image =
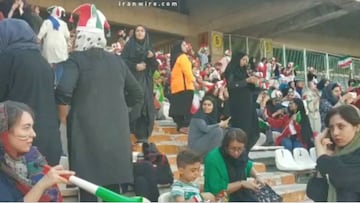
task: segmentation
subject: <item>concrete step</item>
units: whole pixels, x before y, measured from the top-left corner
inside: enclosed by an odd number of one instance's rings
[[[188,135],[186,134],[176,133],[178,134],[161,133],[157,132],[152,134],[149,139],[149,142],[157,144],[166,141],[175,141],[188,142]],[[134,134],[131,134],[131,139],[132,143],[135,143],[137,139],[136,138]]]
[[[284,185],[274,186],[272,187],[277,193],[283,197],[283,202],[300,202],[307,201],[308,199],[308,197],[306,195],[306,184],[292,184],[290,185]]]

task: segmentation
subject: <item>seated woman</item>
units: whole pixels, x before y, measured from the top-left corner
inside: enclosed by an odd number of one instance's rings
[[[0,191],[0,202],[9,201],[23,201],[27,202],[48,201],[53,201],[57,202],[62,201],[61,193],[56,185],[58,183],[69,183],[66,179],[60,176],[74,175],[74,172],[64,170],[61,165],[53,167],[47,174],[43,173],[43,167],[47,164],[44,157],[39,152],[36,147],[32,147],[32,143],[36,136],[33,129],[34,119],[34,115],[31,109],[26,105],[22,103],[10,101],[0,103]]]
[[[248,159],[248,154],[245,150],[245,145],[247,141],[246,133],[243,130],[232,128],[225,135],[221,147],[216,148],[209,153],[205,160],[205,192],[209,192],[216,196],[223,194],[224,192],[229,195],[229,201],[254,201],[249,195],[248,191],[251,190],[257,191],[264,182],[257,175],[257,173],[253,166],[253,162]],[[255,181],[247,181],[247,177],[251,177],[255,177]]]
[[[358,175],[360,170],[360,127],[360,111],[355,106],[349,105],[343,105],[330,110],[325,119],[326,128],[322,134],[315,139],[315,144],[317,155],[317,167],[319,172],[319,176],[328,177],[328,189],[325,183],[324,188],[319,188],[319,190],[324,189],[328,191],[327,196],[323,195],[323,201],[334,202],[345,202],[347,201],[356,202],[360,201],[360,176]],[[310,197],[319,196],[316,190],[310,190],[307,195]],[[308,187],[316,188],[319,187],[318,182],[314,185],[308,185]]]
[[[190,122],[189,133],[189,139],[188,144],[189,148],[198,153],[201,157],[205,157],[208,153],[208,152],[212,150],[216,147],[220,146],[224,135],[223,128],[227,128],[229,119],[222,121],[218,122],[219,118],[216,107],[216,102],[210,97],[208,96],[203,99],[201,108],[199,110],[192,118]]]
[[[303,101],[297,98],[292,101],[289,104],[290,115],[289,115],[287,123],[288,123],[286,127],[280,136],[276,140],[276,145],[282,145],[287,149],[291,151],[297,147],[302,147],[309,148],[313,147],[313,133],[308,116],[307,116]]]

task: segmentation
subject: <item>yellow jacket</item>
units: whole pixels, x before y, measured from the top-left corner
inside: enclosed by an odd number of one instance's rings
[[[192,65],[186,54],[181,54],[177,59],[173,68],[171,76],[171,93],[174,94],[182,91],[189,90],[195,90],[194,84],[195,80],[195,78],[192,71]]]

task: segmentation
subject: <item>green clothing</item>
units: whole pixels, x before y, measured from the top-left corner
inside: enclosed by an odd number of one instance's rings
[[[220,148],[215,148],[215,149],[211,151],[208,155],[205,160],[205,169],[204,173],[205,179],[205,184],[204,186],[205,192],[209,192],[216,196],[218,194],[222,191],[228,189],[229,179],[229,175],[228,173],[226,164],[222,155],[220,151]],[[253,166],[253,162],[249,160],[247,164],[246,171],[246,176],[249,177],[251,176],[251,170]]]
[[[178,181],[174,182],[171,188],[170,197],[170,201],[175,201],[177,197],[182,196],[186,201],[192,199],[203,201],[203,200],[200,193],[200,186],[194,183],[185,183],[181,181],[177,180]]]

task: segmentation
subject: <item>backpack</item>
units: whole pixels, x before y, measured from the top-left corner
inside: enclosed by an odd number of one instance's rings
[[[143,143],[142,149],[143,148],[144,159],[151,162],[152,163],[155,170],[156,175],[157,183],[162,185],[167,184],[172,184],[174,179],[169,162],[166,156],[160,152],[159,151],[154,143]]]

